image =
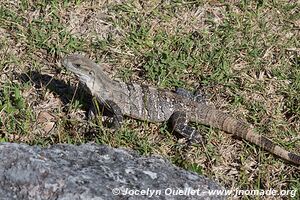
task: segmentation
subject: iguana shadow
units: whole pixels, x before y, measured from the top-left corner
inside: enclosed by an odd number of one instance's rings
[[[63,81],[51,76],[47,74],[42,74],[36,71],[28,71],[30,72],[20,74],[19,77],[20,81],[23,83],[29,82],[33,83],[35,88],[38,89],[46,88],[48,89],[52,92],[57,95],[65,106],[67,108],[70,103],[75,100],[78,100],[81,105],[82,105],[84,110],[88,110],[88,109],[92,102],[92,96],[84,90],[84,89],[80,84],[78,88],[77,88]]]
[[[58,97],[64,105],[62,111],[68,113],[71,103],[77,100],[82,107],[83,110],[88,111],[92,103],[92,97],[84,88],[80,83],[77,88],[65,82],[47,74],[42,74],[36,71],[28,71],[28,72],[17,75],[20,81],[20,82],[24,83],[31,82],[36,89],[40,90],[44,90],[44,87],[48,89]],[[84,125],[84,129],[83,129],[82,133],[87,141],[92,140],[95,135],[98,131],[92,127]],[[88,112],[86,112],[85,120],[88,118],[87,114]],[[68,124],[73,127],[75,125]]]
[[[67,113],[72,102],[77,100],[82,107],[80,108],[86,111],[85,120],[88,120],[88,112],[93,104],[93,99],[92,95],[85,90],[83,85],[79,84],[77,88],[63,81],[51,76],[47,74],[42,74],[36,71],[29,71],[29,72],[18,75],[20,81],[23,83],[31,82],[36,89],[41,89],[46,88],[58,96],[64,105],[63,112]],[[88,127],[83,133],[87,139],[89,138],[97,132],[94,127],[90,127],[90,130]],[[109,110],[101,108],[102,116],[108,117],[109,120],[112,116],[112,114]]]

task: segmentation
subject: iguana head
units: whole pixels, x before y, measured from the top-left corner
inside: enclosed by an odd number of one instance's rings
[[[85,85],[88,90],[92,95],[96,94],[100,98],[106,99],[108,93],[112,91],[117,90],[114,87],[115,82],[110,79],[107,75],[102,72],[101,66],[95,63],[91,60],[81,55],[75,54],[67,56],[62,60],[62,63],[67,69],[75,74],[79,79],[82,84]]]
[[[75,54],[74,55],[70,55],[65,57],[62,61],[62,63],[68,70],[72,72],[79,78],[82,83],[87,84],[95,79],[95,69],[96,71],[98,67],[99,68],[95,63],[81,55]]]

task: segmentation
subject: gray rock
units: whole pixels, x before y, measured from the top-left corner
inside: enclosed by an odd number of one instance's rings
[[[212,190],[221,190],[222,188],[210,180],[202,176],[181,169],[171,164],[167,161],[159,157],[143,157],[131,151],[123,149],[116,149],[105,146],[101,146],[93,144],[86,144],[78,146],[70,145],[55,145],[48,148],[42,148],[35,146],[29,146],[24,144],[2,143],[0,146],[0,199],[48,199],[73,200],[82,199],[86,200],[121,199],[224,199],[224,196],[211,196],[207,193]]]

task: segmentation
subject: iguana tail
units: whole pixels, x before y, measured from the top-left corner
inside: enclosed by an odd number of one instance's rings
[[[220,111],[213,109],[205,109],[201,108],[203,118],[201,121],[205,124],[212,126],[233,134],[239,137],[257,145],[270,152],[278,156],[283,159],[291,162],[297,165],[300,165],[300,156],[288,151],[277,145],[269,139],[263,136],[259,135],[254,132],[254,129],[247,124],[238,120],[237,120],[230,116]]]

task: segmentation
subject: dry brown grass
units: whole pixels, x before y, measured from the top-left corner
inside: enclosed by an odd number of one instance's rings
[[[7,0],[2,3],[0,13],[0,67],[2,71],[0,79],[0,108],[2,140],[6,141],[45,145],[57,143],[79,143],[94,141],[117,147],[121,146],[135,149],[144,154],[159,154],[172,160],[175,164],[211,177],[228,188],[241,189],[295,189],[300,187],[299,167],[284,162],[253,145],[218,130],[199,125],[197,127],[206,135],[209,143],[204,147],[194,147],[184,153],[182,147],[166,129],[166,124],[151,124],[128,119],[123,128],[115,133],[103,127],[98,127],[86,121],[85,113],[87,105],[86,98],[77,87],[75,77],[64,70],[59,60],[66,54],[76,52],[84,54],[102,63],[106,63],[105,70],[114,78],[170,88],[181,86],[188,88],[195,88],[201,83],[210,103],[223,110],[254,125],[261,134],[265,135],[294,152],[300,154],[300,118],[298,97],[300,81],[295,75],[299,74],[299,19],[297,7],[290,8],[289,4],[265,2],[258,9],[255,1],[245,6],[241,3],[235,2],[231,4],[212,1],[201,3],[187,1],[175,4],[170,2],[150,1],[143,3],[136,1],[129,3],[125,1],[86,1],[76,5],[72,3],[63,4],[26,1],[23,10],[21,4]],[[16,87],[20,92],[25,105],[19,108],[15,105]],[[164,55],[170,58],[173,65],[162,65]],[[160,70],[151,75],[150,69],[158,65]],[[9,91],[6,96],[3,87]],[[188,55],[181,55],[185,50]]]

